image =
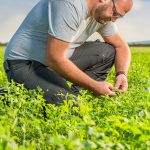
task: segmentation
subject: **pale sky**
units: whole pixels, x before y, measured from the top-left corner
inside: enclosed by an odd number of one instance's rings
[[[118,27],[123,36],[128,42],[135,41],[139,41],[150,40],[150,0],[133,0],[134,4],[133,8],[126,16],[119,20],[117,22]],[[31,9],[39,0],[0,0],[0,42],[8,42],[15,32],[27,14]]]

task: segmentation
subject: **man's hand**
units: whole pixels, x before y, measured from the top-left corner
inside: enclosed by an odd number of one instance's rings
[[[128,88],[128,84],[127,77],[123,74],[121,74],[116,77],[115,88],[119,90],[121,92],[125,92]]]
[[[116,93],[112,90],[114,89],[112,84],[107,82],[102,82],[96,81],[96,86],[92,89],[94,93],[96,96],[101,95],[105,95],[114,96],[115,94]]]

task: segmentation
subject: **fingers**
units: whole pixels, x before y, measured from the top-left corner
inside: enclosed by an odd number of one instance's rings
[[[110,83],[106,82],[109,89],[112,90],[113,90],[113,85]]]
[[[125,92],[127,90],[128,86],[127,78],[123,75],[124,76],[120,75],[116,78],[115,88],[119,90],[121,92]]]
[[[114,91],[112,90],[114,89],[112,84],[109,83],[108,90],[108,94],[112,96],[116,95]]]
[[[94,86],[94,90],[92,91],[96,94],[95,95],[99,96],[97,95],[105,95],[114,96],[116,95],[113,85],[111,83],[105,82],[101,81],[103,82],[97,82],[96,86]],[[119,90],[121,92],[125,92],[127,90],[128,86],[127,79],[124,77],[120,77],[122,76],[118,77],[117,77],[115,85],[115,88]]]
[[[93,93],[94,91],[95,95],[99,96],[97,95],[107,95],[114,96],[115,94],[114,90],[113,92],[113,88],[112,84],[111,84],[107,82],[100,81],[96,82],[96,85],[94,86]]]
[[[108,83],[106,83],[107,85],[106,94],[104,95],[108,95],[113,96],[115,95],[115,92],[112,90],[114,89],[112,84]]]
[[[114,96],[116,95],[114,91],[108,90],[108,94],[105,95]]]
[[[123,83],[120,88],[121,93],[122,92],[125,92],[127,90],[128,86],[126,83]]]
[[[121,80],[116,80],[115,87],[117,89],[119,89],[121,84]]]

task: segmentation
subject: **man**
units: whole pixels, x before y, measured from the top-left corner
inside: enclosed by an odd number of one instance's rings
[[[114,62],[115,62],[116,76],[115,88],[119,89],[122,93],[126,91],[128,87],[127,78],[127,74],[130,63],[130,51],[128,46],[121,36],[114,22],[121,17],[122,17],[132,8],[132,0],[41,0],[31,11],[25,19],[9,43],[6,49],[4,66],[9,82],[12,78],[16,82],[23,83],[26,88],[30,89],[34,89],[39,85],[45,93],[44,96],[47,102],[56,104],[63,101],[63,97],[59,96],[58,93],[77,93],[81,87],[91,90],[96,95],[108,95],[112,96],[115,95],[112,84],[104,81]],[[97,41],[93,42],[85,42],[89,36],[95,32],[100,33],[106,43]],[[66,80],[72,81],[73,85],[71,89],[67,85]]]

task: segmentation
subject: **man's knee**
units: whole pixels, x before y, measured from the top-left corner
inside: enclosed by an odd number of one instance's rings
[[[94,47],[98,49],[96,50],[95,50],[97,54],[98,58],[98,62],[102,63],[100,62],[102,61],[104,63],[108,62],[113,63],[115,58],[116,51],[114,47],[110,44],[105,42],[96,41],[94,44],[97,45]]]
[[[111,44],[105,43],[105,51],[107,55],[107,57],[114,59],[115,58],[116,50],[115,49]]]

